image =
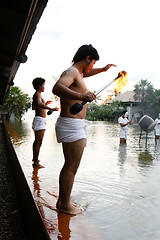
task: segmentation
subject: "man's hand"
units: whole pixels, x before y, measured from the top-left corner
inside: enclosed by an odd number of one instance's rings
[[[50,101],[48,101],[44,104],[47,105],[53,102],[49,100]]]
[[[56,107],[52,109],[54,111],[58,111],[59,109],[60,108]]]
[[[87,92],[85,95],[85,99],[84,100],[88,101],[86,102],[91,102],[96,99],[96,95],[92,92]]]
[[[128,123],[130,126],[132,123],[131,119]]]
[[[102,69],[105,71],[107,71],[110,67],[114,66],[112,67],[118,67],[114,64],[108,64]]]

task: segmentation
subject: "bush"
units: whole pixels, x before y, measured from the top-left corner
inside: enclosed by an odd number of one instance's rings
[[[105,105],[98,105],[95,103],[89,103],[87,107],[86,118],[87,119],[91,121],[104,121],[108,120],[110,121],[117,120],[118,118],[121,114],[124,109],[124,105],[120,102],[119,101],[115,101],[111,104]]]

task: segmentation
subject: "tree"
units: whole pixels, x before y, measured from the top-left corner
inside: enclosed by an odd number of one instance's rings
[[[95,103],[88,103],[86,117],[86,119],[93,121],[101,121],[112,120],[112,121],[118,118],[121,114],[124,109],[124,105],[119,101],[114,101],[113,103],[104,105],[98,105]]]
[[[154,88],[153,87],[150,82],[147,81],[147,79],[145,80],[138,81],[140,82],[137,84],[135,84],[134,89],[134,93],[135,93],[134,97],[135,101],[146,102],[150,94],[153,93]]]
[[[159,115],[157,114],[160,113],[160,89],[155,89],[153,93],[151,94],[150,95],[148,98],[147,102],[145,104],[145,111],[150,114],[150,117],[151,115],[154,119],[155,118]]]
[[[137,83],[139,84],[135,84],[134,89],[135,90],[133,90],[135,94],[134,95],[134,100],[137,101],[141,102],[143,110],[143,115],[144,113],[145,103],[148,102],[149,97],[153,94],[154,90],[153,85],[151,85],[151,83],[147,81],[147,78],[146,80],[142,80]]]
[[[14,113],[16,118],[21,119],[25,112],[29,111],[28,110],[31,106],[31,99],[28,94],[23,93],[21,89],[19,87],[15,86],[11,87],[9,92],[8,93],[4,103],[4,106],[8,109],[9,113],[9,119],[12,113]]]

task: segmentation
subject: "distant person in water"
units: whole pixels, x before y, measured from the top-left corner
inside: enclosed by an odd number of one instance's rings
[[[121,117],[119,117],[118,121],[120,128],[119,130],[120,144],[125,144],[127,139],[128,129],[128,124],[131,124],[131,121],[128,120],[128,113],[127,111],[123,111]]]
[[[45,86],[45,79],[41,78],[35,78],[32,83],[35,90],[36,90],[33,96],[32,109],[33,110],[35,110],[35,116],[33,120],[32,127],[34,131],[35,135],[35,139],[33,145],[33,167],[41,168],[43,166],[39,164],[39,158],[38,160],[41,145],[43,140],[44,134],[46,127],[46,109],[51,110],[58,111],[58,107],[52,108],[48,106],[46,106],[52,102],[53,101],[47,101],[46,104],[44,100],[42,97],[41,93],[44,92]]]
[[[155,126],[155,139],[159,139],[160,137],[160,112],[155,120],[156,125]]]
[[[65,70],[61,75],[59,79],[56,83],[53,88],[53,93],[60,97],[61,109],[60,116],[57,120],[56,125],[56,131],[57,141],[62,143],[63,151],[65,162],[63,167],[60,173],[59,182],[59,196],[56,207],[61,212],[76,215],[82,212],[73,202],[72,204],[70,197],[74,181],[75,176],[79,166],[84,149],[86,145],[86,129],[89,121],[85,120],[86,110],[86,104],[80,112],[75,115],[71,115],[70,108],[76,103],[85,100],[89,102],[93,101],[97,97],[93,92],[87,91],[87,89],[83,78],[95,75],[102,72],[106,72],[110,67],[115,66],[114,64],[109,64],[102,68],[93,68],[94,65],[99,58],[97,50],[91,45],[84,45],[79,48],[74,57],[72,61],[72,66]]]
[[[137,121],[137,120],[134,116],[134,120],[133,123],[131,119],[129,122],[128,117],[129,115],[127,111],[123,111],[121,117],[119,117],[118,122],[120,127],[119,134],[120,140],[120,144],[126,144],[127,137],[128,131],[128,125],[130,125]]]

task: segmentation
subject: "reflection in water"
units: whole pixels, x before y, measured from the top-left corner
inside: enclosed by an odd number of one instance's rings
[[[36,168],[33,168],[32,178],[34,189],[33,193],[35,200],[36,198],[36,203],[39,210],[43,219],[45,219],[45,213],[44,215],[43,205],[41,203],[40,198],[41,200],[40,189],[41,191],[39,181],[40,181],[38,175],[38,170],[40,169]]]
[[[40,188],[39,181],[38,172],[39,168],[33,168],[32,177],[34,188],[34,193],[38,196],[36,197],[40,197]]]
[[[160,138],[156,138],[158,139],[155,139],[155,149],[159,150],[160,148]]]
[[[70,222],[70,221],[73,216],[67,214],[59,213],[57,215],[58,223],[58,227],[59,233],[57,237],[58,240],[69,240],[71,236],[71,233],[70,235],[71,231],[69,226]]]
[[[150,154],[148,150],[143,151],[145,152],[140,152],[138,158],[138,163],[140,167],[148,167],[152,165],[153,159],[152,155]]]
[[[25,140],[28,136],[28,130],[26,125],[22,122],[16,121],[12,122],[12,124],[6,121],[4,121],[4,123],[10,138],[11,138],[12,144],[17,145],[21,145]]]
[[[55,231],[56,227],[55,226],[50,220],[46,218],[45,214],[44,207],[47,207],[52,210],[54,211],[56,210],[51,207],[53,206],[49,206],[47,202],[45,200],[41,195],[40,180],[40,178],[38,176],[38,171],[41,169],[37,168],[33,168],[32,177],[33,184],[34,188],[33,193],[34,199],[38,208],[44,223],[46,227],[46,228],[50,233]]]
[[[11,138],[11,140],[13,144],[17,144],[21,143],[22,139],[22,138],[19,134],[12,126],[13,125],[10,125],[6,120],[4,123],[10,138]]]
[[[123,175],[124,175],[125,171],[124,170],[124,163],[126,162],[127,156],[127,145],[125,144],[119,144],[119,148],[118,151],[119,149],[118,154],[118,163],[120,167],[120,174]]]
[[[47,230],[50,234],[53,233],[54,233],[55,236],[57,225],[58,227],[57,231],[58,230],[59,231],[57,234],[57,239],[62,240],[62,239],[69,240],[71,236],[71,234],[70,236],[71,231],[69,227],[70,220],[73,216],[61,213],[57,213],[57,219],[55,224],[46,217],[45,214],[44,208],[46,207],[50,210],[51,210],[55,212],[57,210],[52,207],[53,206],[49,206],[48,202],[46,202],[44,198],[41,196],[40,179],[38,176],[38,171],[41,169],[37,168],[34,168],[32,174],[32,178],[34,189],[33,193],[34,199],[39,210],[44,223],[47,229]],[[50,192],[49,194],[51,195]],[[53,197],[53,194],[52,195]],[[54,196],[55,198],[55,195]]]
[[[133,126],[129,128],[127,145],[119,145],[119,139],[118,134],[119,130],[119,126],[110,122],[92,122],[88,128],[88,134],[87,145],[76,178],[76,183],[74,186],[72,198],[75,202],[81,206],[87,206],[81,215],[74,217],[65,214],[57,213],[55,208],[58,194],[58,189],[59,173],[64,160],[63,157],[61,145],[56,142],[55,131],[55,121],[47,121],[47,127],[41,153],[41,159],[45,168],[43,169],[33,169],[29,159],[32,159],[32,144],[34,135],[31,129],[31,124],[26,122],[24,126],[28,129],[28,133],[18,141],[25,144],[14,145],[18,158],[19,158],[35,201],[40,212],[43,217],[43,221],[52,239],[77,240],[87,239],[88,240],[118,240],[125,239],[152,240],[159,239],[160,233],[159,227],[160,223],[159,213],[160,209],[160,195],[159,191],[160,173],[160,141],[158,141],[155,147],[155,138],[153,132],[148,135],[147,151],[145,146],[146,140],[145,135],[142,136],[140,146],[139,143],[139,126]],[[18,130],[19,136],[22,136],[20,132]]]
[[[119,150],[118,159],[121,166],[123,165],[127,158],[127,145],[125,144],[120,144],[119,146]]]

